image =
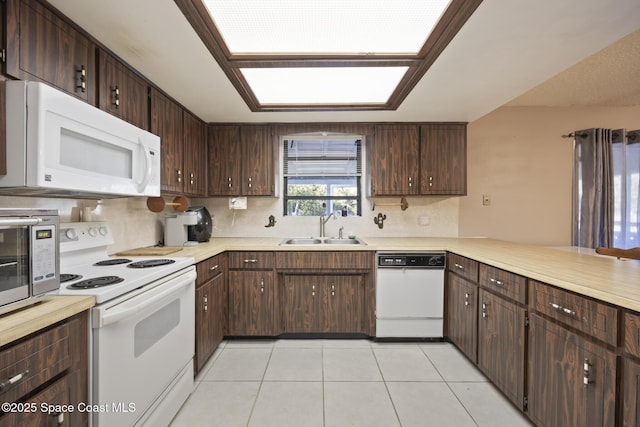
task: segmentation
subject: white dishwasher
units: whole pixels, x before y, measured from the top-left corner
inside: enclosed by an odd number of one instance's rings
[[[393,253],[376,253],[376,338],[443,338],[443,332],[445,253],[441,252],[423,252],[417,253],[401,252]]]

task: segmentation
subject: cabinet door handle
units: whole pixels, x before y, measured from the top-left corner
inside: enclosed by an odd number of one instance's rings
[[[248,180],[248,188],[252,188],[252,178],[249,177]]]
[[[254,264],[252,263],[256,263],[259,261],[256,259],[245,259],[242,261],[246,264],[250,264],[248,263]]]
[[[113,95],[113,106],[117,109],[119,109],[120,103],[120,93],[118,85],[117,87],[116,85],[112,91]]]
[[[499,286],[504,286],[504,282],[501,281],[493,278],[490,278],[489,280],[490,282]]]
[[[177,175],[177,182],[180,183],[182,182],[182,173],[181,169],[177,169],[176,171]]]
[[[78,83],[76,86],[77,90],[78,89],[83,93],[87,92],[86,91],[87,71],[85,66],[81,65],[77,70],[78,76]]]
[[[312,296],[315,296],[315,285],[312,285]]]
[[[576,311],[570,309],[562,306],[558,304],[551,302],[550,305],[552,308],[561,313],[572,317],[576,317],[577,315]]]
[[[219,267],[219,265],[215,265],[209,268],[210,271],[214,271],[218,269]]]
[[[592,365],[587,357],[584,359],[583,368],[583,388],[587,388],[589,384],[594,383],[591,379],[591,374],[590,369]]]
[[[335,296],[335,286],[332,282],[331,287],[331,295],[334,296]]]
[[[462,270],[464,270],[464,266],[460,264],[456,263],[454,263],[454,265],[457,269]]]
[[[488,317],[487,312],[487,304],[483,302],[482,307],[482,317],[486,319]]]
[[[228,188],[232,188],[232,178],[230,177],[228,177]]]
[[[261,286],[260,290],[263,295],[264,291],[264,279],[261,279],[261,281],[260,286]]]
[[[57,422],[56,426],[59,427],[60,427],[64,426],[65,420],[64,413],[62,412],[56,414],[52,414],[53,417],[56,417],[56,422]]]
[[[410,189],[412,186],[412,178],[411,175],[408,179],[408,185]]]
[[[190,174],[190,184],[193,185],[195,181],[194,174],[192,171]]]
[[[469,299],[470,295],[469,293],[465,293],[464,305],[467,306],[471,305],[470,304]]]
[[[6,381],[0,382],[0,391],[4,390],[5,388],[14,384],[18,382],[24,378],[29,372],[29,370],[27,370],[7,379]]]
[[[208,310],[208,296],[209,295],[205,294],[203,300],[204,304],[203,308],[204,312],[207,312]]]
[[[432,187],[433,185],[433,177],[431,176],[429,176],[429,187]]]

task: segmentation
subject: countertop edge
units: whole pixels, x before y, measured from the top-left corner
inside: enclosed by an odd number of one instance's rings
[[[553,248],[486,238],[442,237],[412,237],[382,238],[362,236],[367,245],[342,245],[330,246],[310,245],[280,245],[282,238],[217,238],[194,247],[185,247],[181,255],[193,257],[196,263],[226,251],[389,251],[447,251],[551,285],[640,313],[640,263],[620,261],[614,258],[582,253],[577,253]]]
[[[0,347],[4,346],[56,323],[89,309],[95,305],[95,298],[91,296],[60,296],[52,295],[34,299],[32,302],[38,306],[32,306],[19,310],[5,314],[0,317]]]

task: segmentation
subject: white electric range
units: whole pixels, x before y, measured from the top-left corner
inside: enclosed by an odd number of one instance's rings
[[[90,382],[90,403],[94,409],[90,418],[92,426],[156,426],[167,425],[193,390],[195,268],[193,257],[112,257],[108,255],[108,246],[115,243],[107,222],[60,223],[60,268],[61,276],[60,295],[93,295],[97,305],[91,309]]]

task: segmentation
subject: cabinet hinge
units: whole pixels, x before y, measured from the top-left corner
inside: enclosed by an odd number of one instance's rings
[[[530,323],[530,319],[527,315],[525,318],[525,322],[524,325],[525,327],[529,327]]]
[[[529,401],[528,400],[528,396],[524,396],[523,402],[523,406],[524,410],[527,410],[528,409],[528,405]]]

